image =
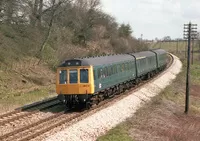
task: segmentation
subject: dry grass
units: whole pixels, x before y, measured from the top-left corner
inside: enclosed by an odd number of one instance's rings
[[[184,111],[184,107],[183,102],[184,97],[183,95],[179,95],[174,97],[174,102],[163,95],[156,98],[152,101],[152,102],[148,104],[142,109],[137,112],[136,117],[132,118],[128,120],[129,127],[129,134],[136,140],[153,140],[151,141],[160,140],[176,140],[180,141],[198,140],[200,137],[199,131],[200,127],[200,115],[199,111],[197,111],[192,107],[196,107],[196,106],[192,104],[189,115],[185,115],[183,111]],[[176,100],[177,97],[182,100],[181,104],[177,101]],[[194,97],[190,98],[193,99]],[[198,103],[200,102],[199,100]],[[132,125],[131,127],[129,126]]]
[[[1,102],[0,108],[0,112],[3,112],[31,102],[39,100],[43,98],[48,97],[55,95],[55,73],[46,66],[43,64],[37,65],[38,60],[33,58],[27,58],[25,59],[14,63],[11,69],[7,70],[0,70],[0,104]]]

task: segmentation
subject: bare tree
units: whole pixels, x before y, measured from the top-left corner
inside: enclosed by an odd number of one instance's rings
[[[4,0],[0,0],[0,16],[1,22],[3,20],[4,12],[4,7],[5,1]]]
[[[42,58],[42,53],[45,48],[46,45],[50,37],[51,33],[54,20],[54,19],[56,15],[57,10],[58,10],[63,3],[68,2],[70,1],[65,0],[61,0],[56,3],[56,0],[52,0],[51,2],[52,8],[50,16],[50,20],[47,34],[45,38],[45,39],[42,44],[39,52],[39,56],[40,60],[39,60],[38,64],[41,62]]]
[[[70,23],[71,23],[71,28],[73,28],[75,37],[75,41],[84,45],[86,44],[86,40],[89,40],[92,36],[92,28],[93,28],[98,17],[97,16],[97,12],[100,7],[100,1],[98,0],[75,0],[74,4],[73,13],[74,19],[73,17]]]
[[[39,4],[39,0],[35,0],[34,3],[35,4],[31,4],[30,2],[30,6],[32,6],[32,14],[30,16],[30,22],[32,26],[36,26],[37,19],[38,9]]]
[[[89,9],[98,10],[100,7],[100,0],[88,0],[88,3]]]
[[[91,43],[95,42],[99,43],[97,47],[100,46],[113,46],[113,48],[108,50],[114,50],[112,51],[117,52],[127,51],[131,50],[130,46],[137,46],[136,41],[129,36],[125,36],[121,39],[118,33],[118,25],[115,19],[111,16],[103,12],[100,8],[101,7],[100,0],[0,0],[0,22],[10,24],[8,25],[14,24],[13,29],[21,35],[28,38],[24,38],[25,40],[29,40],[33,37],[37,36],[34,41],[37,41],[37,44],[31,44],[28,49],[26,45],[23,49],[31,52],[30,54],[36,55],[39,59],[39,63],[44,59],[49,58],[49,53],[55,56],[55,50],[66,48],[66,44],[72,45],[70,49],[76,47],[76,44],[82,45],[86,45],[90,46],[89,42]],[[106,39],[106,41],[110,41],[108,45],[104,45],[104,42],[102,43],[101,39]],[[124,28],[123,33],[126,33],[130,34],[129,29]],[[47,45],[51,47],[48,51],[48,55],[45,53]],[[29,34],[31,31],[33,34]],[[101,36],[98,34],[101,33]],[[84,48],[81,49],[85,50]]]
[[[43,7],[43,0],[40,0],[39,8],[38,15],[38,26],[41,26],[42,13]]]
[[[6,23],[9,24],[13,23],[12,22],[13,15],[15,6],[16,6],[15,3],[16,5],[16,0],[8,0],[6,1],[5,2],[5,9],[4,7],[5,13],[4,12],[5,15]]]

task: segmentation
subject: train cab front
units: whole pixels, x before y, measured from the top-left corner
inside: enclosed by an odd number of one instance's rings
[[[57,73],[56,90],[58,97],[62,102],[70,104],[77,102],[79,103],[81,102],[82,103],[86,102],[89,97],[94,93],[94,86],[93,67],[91,66],[80,66],[78,65],[76,66],[72,64],[71,60],[70,63],[68,61],[68,66],[62,66],[57,69]]]

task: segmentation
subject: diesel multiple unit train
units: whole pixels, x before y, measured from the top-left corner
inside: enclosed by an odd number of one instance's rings
[[[57,69],[56,91],[59,99],[67,105],[67,107],[71,108],[75,105],[84,105],[88,107],[94,103],[98,104],[102,100],[108,97],[111,97],[117,94],[119,94],[139,83],[142,80],[147,79],[153,76],[157,73],[165,68],[167,64],[167,52],[161,48],[156,50],[139,52],[137,53],[124,54],[104,56],[86,58],[78,59],[73,59],[64,61]]]

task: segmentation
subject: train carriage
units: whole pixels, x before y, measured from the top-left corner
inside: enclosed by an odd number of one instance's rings
[[[113,91],[117,91],[119,85],[128,81],[134,80],[136,76],[135,63],[135,59],[131,55],[125,54],[123,55],[115,55],[95,57],[79,59],[66,60],[57,70],[57,76],[56,89],[59,99],[63,99],[61,100],[68,105],[74,105],[68,101],[73,101],[73,103],[84,103],[93,96],[97,94],[102,93],[107,96],[112,95]]]
[[[167,55],[165,50],[161,49],[155,49],[157,50],[152,50],[152,53],[153,51],[156,55],[157,62],[156,60],[157,64],[157,68],[160,70],[162,70],[166,67],[167,61],[166,63],[167,59]]]
[[[107,56],[103,56],[99,58],[96,58],[99,60],[95,62],[92,62],[95,60],[91,59],[91,63],[93,66],[95,74],[95,92],[98,92],[103,90],[114,86],[118,84],[123,83],[130,80],[135,79],[136,75],[135,64],[135,60],[132,56],[128,55],[124,54],[126,55],[119,55]]]
[[[63,101],[68,107],[78,104],[85,104],[89,103],[90,104],[95,101],[100,101],[107,97],[109,97],[120,93],[136,84],[142,80],[147,78],[148,79],[166,66],[167,53],[161,49],[150,51],[145,51],[137,53],[125,54],[114,55],[94,57],[86,58],[82,58],[67,60],[65,61],[58,67],[57,72],[56,90],[59,99]]]
[[[136,58],[136,63],[137,77],[141,77],[146,75],[150,72],[155,71],[157,68],[156,57],[155,53],[154,53],[150,51],[144,51],[142,52],[130,54]]]

